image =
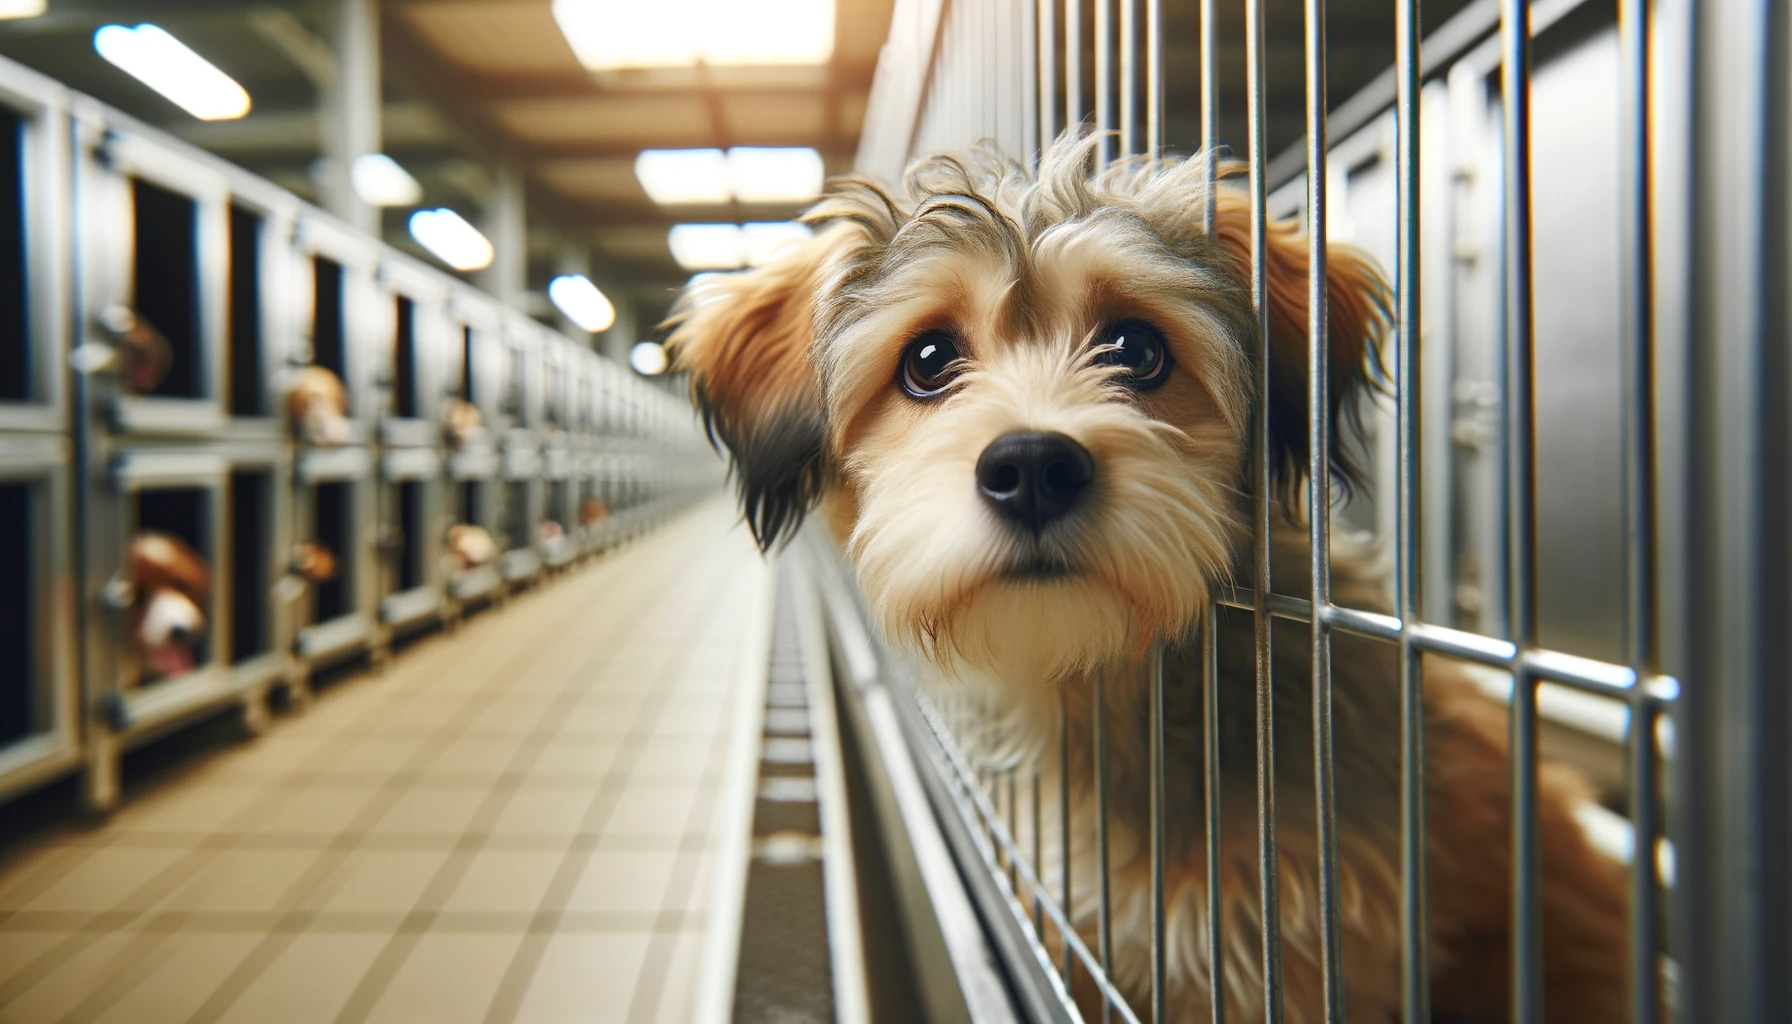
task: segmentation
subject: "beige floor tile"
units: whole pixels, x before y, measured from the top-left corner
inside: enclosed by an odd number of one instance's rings
[[[658,913],[666,901],[666,891],[675,856],[673,850],[617,850],[600,847],[591,853],[578,883],[568,899],[565,909],[576,912]]]
[[[445,850],[357,850],[338,865],[332,877],[316,892],[299,901],[298,908],[335,913],[408,913],[413,909],[424,890],[449,856]]]
[[[412,789],[399,797],[373,828],[373,832],[391,834],[457,835],[463,832],[486,797],[485,791],[458,789]]]
[[[666,782],[685,782],[693,784],[705,774],[716,745],[725,741],[722,737],[707,741],[686,738],[674,739],[657,739],[647,744],[636,756],[634,762],[635,777]]]
[[[71,956],[38,978],[15,999],[0,1008],[0,1022],[11,1024],[57,1020],[79,1005],[93,990],[111,977],[115,958],[129,946],[133,936],[126,933],[108,933],[94,936]]]
[[[23,970],[41,955],[64,941],[70,933],[53,931],[26,931],[10,930],[0,930],[0,988],[6,986],[19,971]]]
[[[262,835],[279,833],[317,836],[334,836],[350,829],[375,795],[373,790],[364,786],[314,785],[301,789],[284,790],[269,795],[267,813],[256,815],[256,821],[244,831]]]
[[[595,1022],[621,1022],[625,1018],[649,939],[648,934],[561,935],[550,938],[515,1019],[516,1024],[591,1024]]]
[[[465,736],[445,746],[425,771],[440,770],[469,773],[486,773],[494,777],[510,769],[512,765],[524,761],[519,756],[526,742],[523,738],[513,737]]]
[[[656,1024],[688,1024],[695,1010],[695,997],[701,975],[705,936],[701,931],[689,931],[679,935],[668,965],[655,1018]]]
[[[317,860],[318,854],[312,851],[245,849],[228,849],[217,852],[204,868],[170,894],[159,910],[255,913],[274,911],[283,907],[282,901],[294,884]]]
[[[315,768],[327,774],[348,773],[380,773],[388,775],[410,766],[419,759],[418,752],[428,740],[423,736],[393,736],[376,734],[364,737],[329,759],[327,763],[315,764]]]
[[[311,933],[297,936],[224,1013],[220,1024],[303,1024],[332,1021],[387,940],[386,936]]]
[[[253,949],[258,936],[234,934],[225,935],[196,933],[168,935],[154,954],[154,968],[94,1019],[95,1024],[175,1024],[186,1020]]]
[[[282,792],[273,784],[245,784],[221,781],[207,781],[206,783],[174,786],[143,799],[127,803],[107,823],[108,830],[118,832],[173,833],[200,836],[227,829],[240,815],[266,806],[268,800]]]
[[[136,893],[131,909],[146,909],[147,902],[165,897],[167,891],[139,891],[184,857],[187,851],[156,848],[102,848],[93,851],[50,884],[43,886],[19,886],[0,896],[0,910],[11,909],[92,913],[117,909]]]
[[[655,786],[637,785],[629,788],[621,794],[603,829],[605,835],[676,836],[684,834],[697,791],[695,785]]]
[[[594,787],[551,787],[526,785],[511,795],[508,804],[492,828],[492,835],[523,835],[570,836],[579,830],[585,814],[595,796]]]
[[[571,741],[558,740],[545,744],[530,769],[530,775],[562,775],[595,780],[603,778],[611,768],[619,751],[617,744],[599,739],[579,739]]]
[[[533,912],[538,908],[547,889],[563,858],[563,852],[484,849],[474,856],[459,884],[440,909],[453,912]]]
[[[13,849],[0,864],[0,911],[15,909],[38,891],[52,884],[63,875],[91,856],[104,845],[102,835],[101,842],[72,842],[73,836],[66,836],[62,842],[46,842],[42,845]]]
[[[422,937],[393,979],[368,1019],[371,1024],[480,1024],[491,999],[522,938],[521,934],[509,935],[467,935],[432,933]]]

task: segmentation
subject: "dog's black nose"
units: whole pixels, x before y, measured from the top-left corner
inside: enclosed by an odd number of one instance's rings
[[[982,495],[998,512],[1027,525],[1036,535],[1050,521],[1069,513],[1093,477],[1094,463],[1088,451],[1069,436],[1054,432],[1016,432],[997,438],[981,453],[976,468],[977,484]]]
[[[178,643],[183,643],[192,638],[192,631],[185,625],[176,624],[170,626],[168,632],[168,636],[171,641]]]

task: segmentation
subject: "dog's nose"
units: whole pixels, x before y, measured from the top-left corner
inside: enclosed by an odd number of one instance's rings
[[[192,635],[192,631],[188,626],[181,624],[174,624],[169,627],[168,635],[169,640],[176,643],[183,643],[189,640]]]
[[[997,438],[980,455],[976,469],[978,488],[986,500],[1001,514],[1025,524],[1036,534],[1049,522],[1070,512],[1092,479],[1095,465],[1088,451],[1068,435],[1054,432],[1016,432]]]

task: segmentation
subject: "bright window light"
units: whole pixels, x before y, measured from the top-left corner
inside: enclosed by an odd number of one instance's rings
[[[470,223],[449,208],[416,211],[409,220],[409,232],[417,242],[443,262],[457,270],[464,271],[478,270],[490,265],[495,255],[491,242]]]
[[[584,275],[565,275],[554,278],[549,284],[548,293],[550,299],[565,316],[587,332],[594,333],[608,329],[615,321],[615,309],[605,295]]]
[[[580,61],[592,70],[709,65],[796,65],[825,63],[833,53],[835,0],[635,0],[554,0],[552,10],[561,30]]]
[[[358,155],[351,168],[352,184],[357,195],[369,205],[382,207],[415,205],[422,199],[422,187],[413,176],[389,156],[378,153]]]
[[[741,228],[734,224],[677,224],[669,230],[668,243],[674,257],[681,267],[688,270],[737,269],[745,263],[745,240]]]
[[[757,266],[769,261],[780,249],[792,243],[813,236],[809,226],[795,222],[766,222],[762,223],[749,223],[742,226],[745,260],[749,266]]]
[[[731,197],[729,163],[720,149],[684,149],[680,150],[644,150],[637,156],[635,170],[642,187],[654,202],[663,205],[719,204],[728,202]]]
[[[669,358],[663,345],[654,341],[642,341],[633,346],[629,355],[630,365],[639,373],[646,376],[654,376],[665,372],[669,365]]]
[[[30,18],[39,16],[46,12],[47,0],[0,0],[0,20]]]
[[[820,196],[825,176],[821,155],[814,148],[778,148],[734,147],[727,152],[727,166],[729,185],[735,198],[743,202],[806,202]]]
[[[107,25],[95,31],[94,47],[101,56],[197,118],[208,121],[240,118],[249,112],[252,100],[242,86],[160,27],[153,24],[141,24],[133,28],[121,25]]]

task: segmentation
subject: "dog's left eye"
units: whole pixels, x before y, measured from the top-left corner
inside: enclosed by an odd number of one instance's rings
[[[929,332],[911,342],[904,351],[900,375],[901,386],[909,394],[918,398],[931,398],[943,392],[957,374],[960,353],[952,337],[942,332]]]
[[[1098,363],[1125,368],[1124,380],[1134,388],[1155,388],[1166,379],[1172,366],[1172,360],[1164,336],[1153,325],[1141,320],[1125,320],[1107,326],[1096,336],[1095,345],[1102,350],[1095,356]]]

